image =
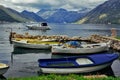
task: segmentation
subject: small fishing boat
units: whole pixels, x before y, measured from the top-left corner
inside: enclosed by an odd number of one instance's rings
[[[68,42],[64,44],[59,46],[57,45],[58,46],[53,46],[52,49],[52,53],[56,54],[54,53],[59,54],[63,54],[67,53],[68,54],[85,54],[90,53],[91,54],[105,51],[109,50],[109,47],[108,43],[102,43],[88,44],[80,44],[79,42],[73,41],[69,41],[71,42]]]
[[[18,40],[12,40],[14,47],[28,48],[37,49],[52,49],[50,48],[54,45],[58,45],[59,43],[60,42],[48,41],[38,41],[40,42],[26,40],[22,40],[16,41]]]
[[[7,71],[9,68],[10,67],[6,64],[2,63],[0,63],[0,75],[2,75],[7,72]]]
[[[44,23],[35,24],[27,25],[25,26],[29,29],[36,30],[50,30],[50,26],[48,26],[48,24],[44,22]]]
[[[118,58],[118,55],[117,54],[103,53],[105,54],[100,54],[88,55],[69,57],[62,58],[52,59],[40,59],[38,60],[40,69],[41,69],[42,73],[58,73],[62,74],[75,73],[84,73],[96,71],[100,70],[107,67],[111,65],[114,60]]]

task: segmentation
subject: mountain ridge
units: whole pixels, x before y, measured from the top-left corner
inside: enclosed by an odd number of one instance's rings
[[[72,23],[83,17],[87,12],[81,12],[83,11],[79,12],[81,11],[69,11],[65,9],[61,8],[59,9],[43,9],[37,12],[38,15],[41,16],[42,16],[42,18],[46,19],[47,22],[52,23]]]
[[[0,5],[0,21],[13,22],[24,22],[29,21],[29,20],[25,18],[18,12],[12,9],[4,7],[5,6]]]
[[[120,13],[119,15],[120,11],[120,0],[109,0],[107,1],[102,4],[101,4],[95,8],[85,15],[85,17],[84,17],[78,21],[76,22],[79,24],[87,23],[100,24],[120,24],[120,19],[119,21],[120,17]]]
[[[24,16],[25,17],[32,20],[36,22],[41,22],[45,21],[43,18],[36,14],[36,13],[25,10],[21,12],[22,16],[23,14]]]

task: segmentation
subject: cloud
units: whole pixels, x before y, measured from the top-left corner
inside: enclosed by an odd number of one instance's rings
[[[75,10],[73,9],[78,10],[82,7],[93,8],[98,5],[108,0],[0,0],[0,5],[5,5],[3,6],[9,7],[18,11],[29,10],[30,11],[34,11],[34,12],[39,10],[43,8],[50,8],[54,9],[59,8],[64,8],[70,10]]]
[[[34,3],[38,2],[38,0],[11,0],[12,3]]]

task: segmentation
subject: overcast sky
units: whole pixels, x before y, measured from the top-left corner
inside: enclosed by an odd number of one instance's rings
[[[64,8],[68,10],[80,10],[81,8],[82,7],[93,8],[98,5],[105,2],[105,1],[109,1],[107,0],[0,0],[0,5],[2,5],[6,7],[9,7],[16,10],[20,12],[24,10],[27,10],[35,12],[39,11],[41,9],[53,9]]]

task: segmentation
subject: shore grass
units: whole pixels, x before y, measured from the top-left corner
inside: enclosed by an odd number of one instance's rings
[[[120,36],[118,36],[115,38],[120,40]]]
[[[109,77],[104,76],[102,77],[103,76],[98,77],[100,76],[95,77],[97,76],[93,77],[94,76],[90,77],[91,76],[87,77],[73,74],[67,75],[60,75],[51,74],[47,75],[44,75],[32,77],[16,78],[10,78],[6,80],[120,80],[120,77]]]

